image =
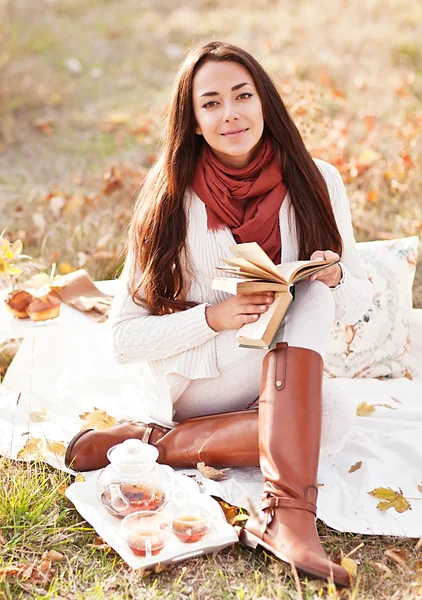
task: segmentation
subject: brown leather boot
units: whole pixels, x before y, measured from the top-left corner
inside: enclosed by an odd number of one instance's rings
[[[290,564],[294,563],[296,568],[311,577],[333,580],[337,585],[345,587],[350,584],[349,575],[342,567],[330,561],[321,546],[316,527],[317,474],[320,444],[322,413],[322,388],[323,360],[317,352],[305,348],[288,347],[287,343],[280,343],[264,357],[259,409],[259,439],[260,467],[265,481],[261,502],[261,511],[258,517],[249,517],[240,539],[250,546],[255,547],[259,544],[282,560]]]
[[[102,468],[108,464],[107,452],[113,446],[130,438],[140,439],[157,447],[159,454],[158,462],[172,466],[188,468],[195,466],[197,462],[204,462],[208,465],[217,466],[259,466],[258,435],[258,409],[250,409],[189,418],[170,430],[158,425],[129,422],[115,426],[105,430],[85,430],[78,433],[69,443],[65,457],[65,465],[79,471],[87,471]]]

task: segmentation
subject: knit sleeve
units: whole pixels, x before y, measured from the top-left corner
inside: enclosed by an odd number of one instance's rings
[[[117,362],[122,363],[165,359],[201,345],[219,334],[208,326],[205,315],[206,302],[184,311],[168,315],[156,316],[149,314],[147,310],[134,303],[128,290],[126,268],[119,282],[118,290],[113,301],[110,318],[111,322],[113,353]]]
[[[337,224],[343,243],[343,251],[341,257],[342,278],[340,284],[332,289],[336,309],[335,317],[338,321],[349,324],[354,323],[360,319],[368,308],[371,302],[373,293],[365,271],[360,262],[354,236],[349,202],[346,190],[340,174],[336,168],[327,163],[323,163],[326,178],[329,189]]]

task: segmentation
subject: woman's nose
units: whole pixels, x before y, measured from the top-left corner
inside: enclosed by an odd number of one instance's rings
[[[239,114],[238,112],[232,104],[228,103],[225,108],[224,121],[228,122],[239,119]]]

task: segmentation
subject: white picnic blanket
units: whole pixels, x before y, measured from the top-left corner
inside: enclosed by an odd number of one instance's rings
[[[67,443],[83,423],[79,415],[96,407],[117,418],[143,419],[141,404],[143,395],[152,393],[142,380],[138,365],[118,365],[110,355],[109,326],[90,323],[86,317],[64,306],[63,314],[51,324],[19,323],[9,315],[0,314],[0,339],[20,335],[25,336],[17,356],[10,367],[0,389],[0,454],[15,458],[28,438]],[[321,459],[318,477],[319,484],[318,515],[328,525],[340,531],[370,534],[422,537],[422,376],[411,381],[406,378],[380,381],[367,379],[336,379],[350,395],[350,401],[357,405],[362,401],[379,405],[370,417],[357,417],[352,436],[339,453]],[[248,508],[250,503],[258,505],[262,480],[259,468],[228,469],[226,480],[219,482],[204,479],[196,470],[186,471],[196,474],[196,479],[202,481],[204,491],[221,497],[230,503]],[[401,514],[393,508],[382,511],[376,507],[380,500],[367,493],[381,486],[403,493],[412,507]],[[422,310],[413,309],[412,314],[412,342],[411,357],[414,367],[422,373]],[[49,450],[45,443],[41,448],[47,462],[64,470],[62,458]],[[349,468],[362,460],[361,467],[350,474]]]

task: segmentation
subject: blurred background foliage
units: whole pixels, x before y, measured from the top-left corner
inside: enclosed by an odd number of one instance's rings
[[[383,239],[421,234],[422,212],[421,136],[422,126],[422,5],[412,0],[363,0],[358,6],[345,0],[231,0],[186,0],[182,4],[169,0],[0,0],[0,188],[1,224],[11,241],[22,238],[25,252],[49,267],[54,262],[61,274],[83,266],[97,279],[115,277],[121,263],[126,229],[136,194],[147,170],[155,160],[173,77],[187,49],[197,43],[219,38],[248,48],[272,75],[312,154],[334,164],[340,170],[349,192],[357,240]],[[422,269],[419,265],[414,296],[415,305],[422,306]]]

